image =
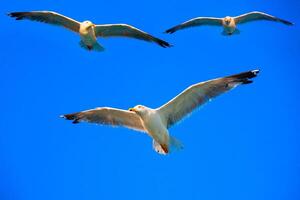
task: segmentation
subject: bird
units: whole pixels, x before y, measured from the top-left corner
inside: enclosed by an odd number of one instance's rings
[[[189,87],[172,99],[160,107],[153,109],[143,105],[138,105],[128,110],[119,109],[110,107],[99,107],[94,109],[62,115],[60,116],[68,120],[72,120],[74,124],[81,122],[85,122],[115,126],[121,126],[138,131],[147,133],[153,140],[152,145],[154,150],[159,154],[166,155],[173,151],[182,149],[183,147],[181,142],[169,134],[168,129],[184,118],[191,114],[191,112],[213,98],[234,88],[240,85],[252,83],[252,78],[256,77],[260,70],[252,70],[245,72],[194,84]]]
[[[252,12],[251,12],[234,17],[227,16],[223,18],[209,17],[198,17],[187,21],[183,23],[173,27],[165,31],[166,33],[170,33],[171,34],[179,30],[196,26],[206,25],[219,26],[223,26],[224,32],[223,30],[223,35],[232,35],[235,33],[239,33],[238,29],[236,28],[237,24],[240,24],[253,21],[262,20],[267,20],[271,21],[280,22],[286,25],[293,25],[293,23],[262,12],[254,11]]]
[[[88,21],[79,22],[73,19],[58,13],[51,11],[32,11],[30,12],[14,12],[8,13],[8,16],[15,18],[17,20],[21,20],[25,19],[35,21],[43,22],[49,24],[61,26],[74,32],[79,33],[81,39],[79,44],[83,48],[87,50],[103,51],[105,49],[97,41],[97,37],[114,37],[116,36],[133,38],[150,42],[154,42],[164,48],[173,46],[167,42],[151,35],[130,25],[126,24],[105,24],[97,25],[87,20]]]

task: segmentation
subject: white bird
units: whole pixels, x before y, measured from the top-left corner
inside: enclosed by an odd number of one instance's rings
[[[88,50],[104,51],[104,49],[97,41],[97,37],[112,37],[116,36],[133,38],[142,40],[150,42],[154,42],[163,47],[168,47],[172,46],[168,43],[147,33],[127,24],[110,24],[96,25],[89,21],[79,22],[75,20],[55,12],[49,11],[33,11],[31,12],[14,12],[7,14],[10,16],[16,18],[16,20],[20,20],[25,19],[47,23],[49,24],[62,26],[66,28],[79,34],[81,38],[80,46]]]
[[[237,33],[239,32],[236,28],[237,24],[240,24],[252,21],[262,20],[266,20],[279,22],[283,23],[287,25],[292,25],[294,24],[290,22],[273,16],[262,12],[253,11],[255,12],[250,12],[245,14],[234,17],[227,16],[223,18],[207,17],[198,17],[185,22],[181,24],[171,28],[166,31],[166,33],[173,33],[179,30],[196,26],[207,25],[223,26],[224,29],[223,34],[227,35],[231,35],[236,32]]]
[[[259,70],[250,71],[230,76],[211,80],[195,84],[189,87],[170,101],[158,108],[154,109],[139,105],[129,109],[130,111],[107,107],[102,107],[90,110],[69,114],[60,116],[69,120],[73,120],[73,123],[78,123],[82,121],[107,125],[118,126],[122,126],[139,131],[146,132],[153,140],[153,147],[155,151],[161,154],[168,154],[173,149],[181,149],[182,147],[181,143],[175,138],[170,136],[168,129],[201,105],[213,98],[242,84],[253,83],[250,79],[255,77],[258,74]]]

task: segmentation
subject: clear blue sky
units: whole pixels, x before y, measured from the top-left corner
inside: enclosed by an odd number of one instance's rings
[[[1,62],[0,85],[1,96],[0,133],[0,200],[50,200],[149,199],[164,200],[169,199],[242,200],[300,200],[300,151],[299,94],[300,2],[295,0],[253,1],[220,0],[150,1],[101,1],[97,0],[73,1],[28,0],[24,1],[10,0],[1,2],[0,13]],[[152,150],[152,140],[144,134],[123,128],[114,128],[81,123],[76,126],[58,117],[62,114],[103,106],[108,106],[126,109],[137,104],[142,104],[154,108],[166,102],[191,84],[256,68],[262,71],[252,84],[243,86],[219,97],[170,130],[172,134],[184,143],[185,149],[165,157],[157,154]],[[6,16],[7,11],[53,10],[82,21],[88,19],[96,23],[128,23],[170,42],[175,46],[169,49],[164,49],[154,44],[124,38],[98,39],[107,50],[102,53],[86,51],[78,46],[79,36],[62,28],[29,21],[16,21]],[[278,23],[262,22],[244,24],[239,27],[241,34],[230,37],[221,36],[222,29],[217,27],[199,27],[168,35],[161,33],[174,25],[197,16],[218,16],[235,15],[254,10],[263,11],[294,22],[296,26],[290,27]]]

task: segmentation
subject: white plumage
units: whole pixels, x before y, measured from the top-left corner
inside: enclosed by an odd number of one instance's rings
[[[74,32],[79,33],[80,37],[81,37],[80,46],[88,50],[103,51],[104,49],[97,41],[97,37],[114,37],[116,36],[133,38],[156,43],[162,47],[168,47],[172,46],[168,43],[145,32],[127,24],[114,24],[96,25],[89,21],[79,22],[75,20],[55,12],[49,11],[33,11],[29,12],[14,12],[7,14],[10,16],[16,18],[16,20],[20,20],[25,19],[42,22],[54,25],[62,26]]]
[[[130,111],[106,107],[100,108],[74,113],[61,116],[69,120],[73,120],[73,123],[78,123],[82,121],[107,125],[120,126],[124,126],[128,128],[140,131],[145,132],[151,137],[153,138],[153,147],[159,154],[168,154],[172,148],[180,149],[182,146],[180,142],[169,134],[168,128],[175,124],[194,110],[209,100],[223,93],[232,89],[241,84],[247,84],[252,82],[250,79],[256,76],[259,71],[257,70],[250,71],[230,76],[211,80],[195,84],[189,87],[181,93],[165,104],[158,108],[152,109],[145,106],[138,105],[128,110]]]
[[[223,26],[224,30],[223,34],[230,35],[231,35],[237,31],[236,27],[238,23],[239,24],[258,20],[266,20],[280,22],[287,25],[293,25],[293,23],[262,12],[261,12],[253,11],[255,12],[250,12],[245,14],[234,17],[227,16],[223,18],[207,17],[198,17],[187,21],[183,23],[173,27],[167,30],[166,33],[173,33],[177,31],[182,29],[189,28],[197,26],[208,25]]]

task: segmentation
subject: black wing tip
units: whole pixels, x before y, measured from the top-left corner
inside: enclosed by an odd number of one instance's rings
[[[252,70],[248,72],[247,71],[244,75],[244,78],[242,78],[242,83],[245,84],[249,84],[253,82],[251,79],[256,77],[260,71],[261,70],[255,69],[257,70]]]
[[[68,120],[73,120],[73,122],[71,123],[76,124],[80,122],[80,118],[79,120],[77,113],[72,113],[74,114],[68,114],[60,115],[60,117],[65,119]]]
[[[252,70],[249,72],[253,74],[253,78],[254,76],[255,78],[260,71],[259,69],[254,69],[256,70]]]
[[[181,29],[181,24],[179,25],[174,26],[171,28],[166,30],[165,33],[170,34],[172,34]]]
[[[294,26],[294,23],[286,20],[280,19],[280,21],[286,25],[292,26],[293,24]]]
[[[259,69],[255,69],[257,70],[253,70],[245,72],[231,76],[228,78],[232,78],[236,79],[243,84],[249,84],[253,82],[251,79],[256,77],[260,71]]]
[[[174,47],[173,46],[173,45],[163,40],[158,39],[158,41],[157,41],[160,46],[164,48]]]
[[[169,34],[173,34],[176,30],[173,28],[167,30],[163,33]]]
[[[24,18],[24,14],[27,12],[11,12],[6,14],[11,17],[17,19],[15,20],[20,20]]]

